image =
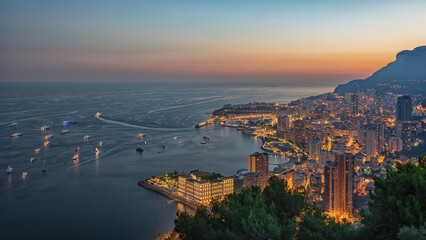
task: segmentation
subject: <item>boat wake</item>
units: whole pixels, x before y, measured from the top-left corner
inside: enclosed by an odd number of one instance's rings
[[[99,116],[98,119],[106,123],[113,124],[115,124],[128,127],[143,129],[147,130],[151,130],[168,131],[179,131],[184,130],[191,129],[193,128],[159,128],[151,127],[136,125],[118,121],[106,119]]]
[[[207,103],[216,101],[225,100],[229,99],[230,98],[225,98],[221,97],[223,98],[219,98],[203,101],[193,103],[178,105],[165,108],[154,110],[152,110],[148,112],[149,114],[163,111],[172,110],[184,107],[195,105]]]
[[[79,167],[79,166],[87,164],[96,160],[96,157],[92,157],[94,158],[91,158],[85,161],[79,163],[68,168],[69,169],[76,168],[74,167]],[[109,153],[122,146],[116,146],[112,148],[107,151],[103,152],[100,156],[100,157],[108,155]]]

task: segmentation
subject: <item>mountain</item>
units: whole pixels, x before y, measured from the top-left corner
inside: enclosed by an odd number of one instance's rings
[[[426,95],[426,46],[420,46],[412,50],[405,50],[398,53],[395,61],[382,68],[366,79],[361,79],[353,80],[345,84],[341,84],[335,88],[334,92],[342,95],[348,92],[353,92],[364,91],[368,89],[374,89],[377,94],[386,94],[388,91],[396,94],[421,94]]]

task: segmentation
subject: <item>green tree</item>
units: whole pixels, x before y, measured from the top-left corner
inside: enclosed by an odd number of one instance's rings
[[[369,213],[363,213],[363,219],[365,235],[372,239],[396,239],[400,228],[404,226],[411,226],[418,227],[426,222],[426,169],[424,161],[424,157],[421,157],[418,166],[410,163],[397,165],[396,170],[389,170],[385,179],[374,178],[376,188],[374,193],[370,193],[370,200],[368,204],[369,208]]]
[[[426,223],[418,228],[417,228],[413,226],[410,227],[406,226],[402,227],[397,235],[400,240],[426,240]]]

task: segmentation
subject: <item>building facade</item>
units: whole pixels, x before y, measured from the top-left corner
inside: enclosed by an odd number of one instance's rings
[[[260,153],[256,152],[248,156],[248,172],[252,172],[257,173],[260,175],[259,179],[260,183],[258,185],[263,189],[267,184],[267,182],[269,178],[269,157],[267,153]]]
[[[324,206],[325,210],[329,212],[333,215],[337,217],[342,216],[352,216],[353,212],[353,184],[354,162],[354,158],[352,154],[348,153],[336,153],[334,156],[336,161],[327,163],[324,169]]]
[[[234,191],[234,185],[233,178],[229,177],[221,177],[215,180],[209,181],[201,180],[194,175],[189,175],[183,174],[178,177],[178,190],[179,194],[199,204],[208,204],[214,199],[220,199]]]

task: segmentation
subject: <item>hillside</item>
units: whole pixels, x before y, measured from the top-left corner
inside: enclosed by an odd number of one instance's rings
[[[405,50],[398,53],[395,61],[382,68],[366,79],[361,79],[353,80],[345,84],[341,84],[335,88],[334,93],[343,94],[350,92],[364,91],[368,89],[374,89],[379,94],[385,94],[386,92],[390,92],[398,94],[421,94],[426,95],[426,46],[421,46],[411,50]]]

